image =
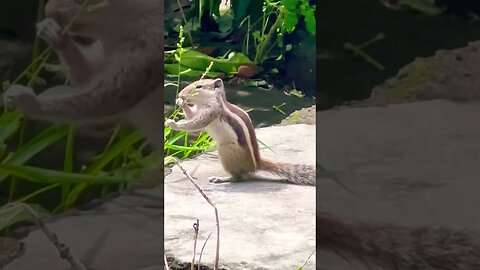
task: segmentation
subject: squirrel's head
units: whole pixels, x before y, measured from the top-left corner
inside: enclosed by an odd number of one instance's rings
[[[62,25],[66,27],[66,24],[70,23],[71,19],[78,15],[79,15],[80,20],[93,11],[88,10],[92,7],[96,5],[105,5],[102,3],[108,3],[108,0],[51,0],[47,2],[44,10],[45,14],[45,17],[54,19]],[[81,9],[85,8],[85,10]]]
[[[224,85],[222,79],[216,78],[218,79],[205,79],[194,82],[184,88],[179,94],[179,98],[181,98],[189,103],[194,104],[204,102],[212,98],[216,98],[220,95],[224,95]]]
[[[63,28],[72,23],[70,30],[74,32],[79,29],[83,30],[87,29],[94,34],[99,33],[104,34],[106,31],[110,36],[114,32],[124,33],[128,29],[134,29],[137,33],[139,29],[143,29],[145,25],[150,26],[159,22],[151,19],[158,17],[161,22],[162,20],[163,1],[155,0],[49,0],[45,7],[45,17],[53,19]]]

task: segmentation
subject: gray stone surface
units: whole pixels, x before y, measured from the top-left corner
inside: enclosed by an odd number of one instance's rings
[[[163,215],[162,211],[151,206],[160,206],[162,193],[162,189],[153,189],[149,190],[138,191],[139,195],[123,195],[90,211],[78,211],[65,216],[58,217],[46,225],[58,235],[60,241],[70,247],[71,251],[89,267],[95,270],[138,270],[163,264],[163,256],[162,252],[163,246],[161,242],[162,234]],[[6,270],[37,270],[41,269],[56,270],[65,270],[70,269],[68,263],[60,259],[58,252],[41,231],[35,229],[23,241],[26,247],[26,254],[4,268]]]
[[[312,125],[316,124],[316,118],[315,120],[316,112],[316,105],[312,105],[314,106],[303,108],[292,113],[287,117],[283,120],[281,121],[280,125],[304,124],[312,124]]]
[[[220,220],[220,253],[221,263],[227,264],[230,269],[297,269],[315,249],[315,187],[290,185],[281,183],[260,182],[212,184],[206,179],[210,176],[226,176],[215,153],[208,153],[193,160],[183,162],[182,166],[198,179],[199,184],[218,207]],[[199,250],[208,236],[212,232],[202,257],[202,261],[211,264],[214,260],[216,235],[214,210],[181,172],[178,167],[174,167],[171,174],[165,179],[165,215],[166,219],[165,234],[165,248],[168,256],[174,256],[185,261],[192,260],[193,232],[192,226],[196,219],[200,219]],[[261,152],[264,157],[279,161],[315,164],[315,126],[302,124],[291,126],[281,126],[257,129],[258,139],[273,149],[262,148]],[[314,269],[315,260],[313,256],[304,269]],[[271,177],[268,173],[261,175]]]
[[[24,251],[23,245],[16,239],[14,238],[4,237],[0,237],[0,269],[15,259],[23,255]]]
[[[480,80],[480,41],[473,41],[466,46],[450,50],[438,50],[433,56],[422,58],[418,57],[413,61],[398,71],[397,75],[387,80],[383,83],[373,88],[371,96],[368,99],[355,102],[350,106],[376,106],[426,100],[445,99],[460,101],[480,100],[480,91],[478,87]]]
[[[316,116],[318,125],[316,132],[313,126],[304,125],[275,127],[258,130],[258,137],[276,152],[263,147],[262,155],[282,161],[314,163],[313,141],[304,140],[317,134],[317,160],[357,193],[359,198],[352,196],[333,181],[323,180],[318,183],[318,202],[322,209],[352,220],[393,223],[411,226],[424,225],[443,225],[455,228],[468,227],[480,232],[480,214],[478,216],[480,161],[480,103],[457,103],[441,100],[436,100],[383,107],[351,108],[318,112]],[[230,264],[233,269],[292,269],[300,265],[315,245],[313,212],[314,188],[281,184],[261,183],[209,184],[205,177],[212,175],[225,175],[213,152],[181,164],[191,173],[198,178],[198,182],[219,208],[221,229],[221,262]],[[159,203],[144,196],[123,196],[92,211],[80,212],[73,216],[58,218],[51,226],[76,254],[90,262],[98,269],[134,270],[162,264],[161,243],[153,240],[160,239],[159,229],[163,221],[161,210],[141,207]],[[213,210],[175,166],[165,182],[165,214],[167,222],[165,232],[167,254],[176,256],[185,261],[191,261],[193,224],[198,217],[200,224],[199,249],[210,232],[212,236],[206,246],[201,262],[209,263],[213,261],[215,238],[215,224]],[[34,230],[26,240],[26,255],[8,266],[6,270],[67,269],[67,265],[60,260],[56,251],[40,232]],[[327,252],[319,252],[318,266],[330,270],[366,269],[358,265],[350,265],[337,256]],[[162,190],[158,188],[140,191],[160,198]],[[304,269],[313,269],[311,264]]]
[[[219,208],[221,229],[221,245],[220,256],[222,264],[227,264],[230,269],[297,269],[315,248],[315,188],[265,182],[225,184],[210,184],[205,178],[213,174],[219,175],[224,174],[219,162],[215,157],[215,151],[182,163],[183,167],[199,178],[198,182]],[[163,247],[162,238],[163,214],[160,208],[163,197],[163,187],[138,190],[134,195],[124,195],[103,204],[90,211],[76,211],[47,222],[50,229],[87,265],[95,270],[129,270],[160,269],[163,264]],[[212,209],[194,187],[179,171],[175,166],[165,181],[165,213],[166,221],[165,234],[167,254],[187,262],[191,260],[193,243],[192,238],[192,225],[198,217],[200,221],[200,233],[197,251],[199,251],[209,233],[213,232],[211,239],[207,244],[202,259],[202,264],[212,265],[215,248],[215,218]],[[290,127],[271,127],[258,130],[258,137],[274,151],[263,149],[262,153],[267,157],[282,161],[305,162],[313,164],[315,159],[314,145],[315,127],[310,125],[299,125]],[[40,230],[33,230],[24,241],[27,254],[8,265],[4,270],[36,270],[40,269],[63,270],[69,269],[69,265],[59,258],[58,252]],[[314,257],[304,269],[314,269]]]
[[[457,228],[467,227],[480,232],[480,218],[477,207],[480,202],[478,194],[480,187],[480,127],[479,123],[480,103],[457,103],[441,100],[371,108],[355,108],[317,112],[317,160],[357,193],[360,198],[351,195],[342,190],[331,181],[321,181],[317,184],[318,194],[318,202],[322,210],[334,213],[347,219],[369,222],[385,222],[410,226],[427,225],[441,225]],[[358,265],[350,265],[337,256],[321,251],[318,263],[321,267],[331,270],[342,270],[365,269]]]

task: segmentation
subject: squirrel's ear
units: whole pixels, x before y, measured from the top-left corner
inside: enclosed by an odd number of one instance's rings
[[[222,79],[218,78],[214,80],[213,85],[214,83],[214,87],[215,89],[219,88],[223,88],[223,83]]]

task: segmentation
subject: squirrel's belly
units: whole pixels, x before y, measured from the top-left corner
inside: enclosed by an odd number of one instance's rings
[[[223,167],[226,171],[232,175],[242,175],[246,173],[253,172],[255,171],[255,165],[253,161],[249,152],[243,148],[238,145],[238,143],[223,143],[217,145],[219,156]]]
[[[221,120],[219,119],[214,119],[205,129],[205,131],[210,134],[210,136],[218,143],[216,144],[227,143],[233,142],[232,143],[239,141],[236,133],[232,127]]]
[[[220,160],[224,169],[233,176],[255,171],[255,165],[248,149],[238,143],[238,137],[234,129],[229,125],[219,119],[216,119],[205,128],[205,131],[209,133],[216,142]]]

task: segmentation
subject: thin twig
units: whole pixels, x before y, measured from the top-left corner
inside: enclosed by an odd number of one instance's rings
[[[220,230],[219,219],[218,210],[214,203],[211,200],[206,194],[203,190],[196,182],[195,178],[188,173],[179,163],[175,164],[180,168],[183,173],[197,189],[207,201],[214,209],[216,218],[217,235],[217,239],[216,254],[215,259],[214,270],[218,269],[219,262],[219,258],[220,238]]]
[[[307,264],[311,257],[316,251],[315,249],[309,256],[300,268],[300,269],[304,269],[302,268]]]
[[[169,269],[167,258],[165,252],[164,254],[164,258],[165,270],[170,270],[170,267]]]
[[[188,22],[185,15],[183,8],[183,7],[180,2],[180,0],[177,0],[177,3],[179,7],[181,14],[185,24],[185,26]],[[191,35],[190,31],[188,31],[187,34],[190,40],[190,46],[193,47],[193,39]]]
[[[193,256],[191,266],[191,270],[194,270],[195,260],[196,250],[196,246],[198,237],[199,229],[199,219],[197,219],[197,222],[193,224],[194,232],[194,239]]]
[[[68,261],[71,266],[73,270],[88,270],[78,258],[73,255],[69,247],[59,241],[57,235],[50,230],[36,212],[28,205],[21,203],[32,215],[36,220],[37,224],[47,237],[55,246],[59,252],[61,258]]]
[[[200,270],[201,268],[201,260],[204,249],[206,245],[206,244],[211,236],[211,233],[210,233],[205,241],[203,245],[199,256],[198,267],[197,269]]]

